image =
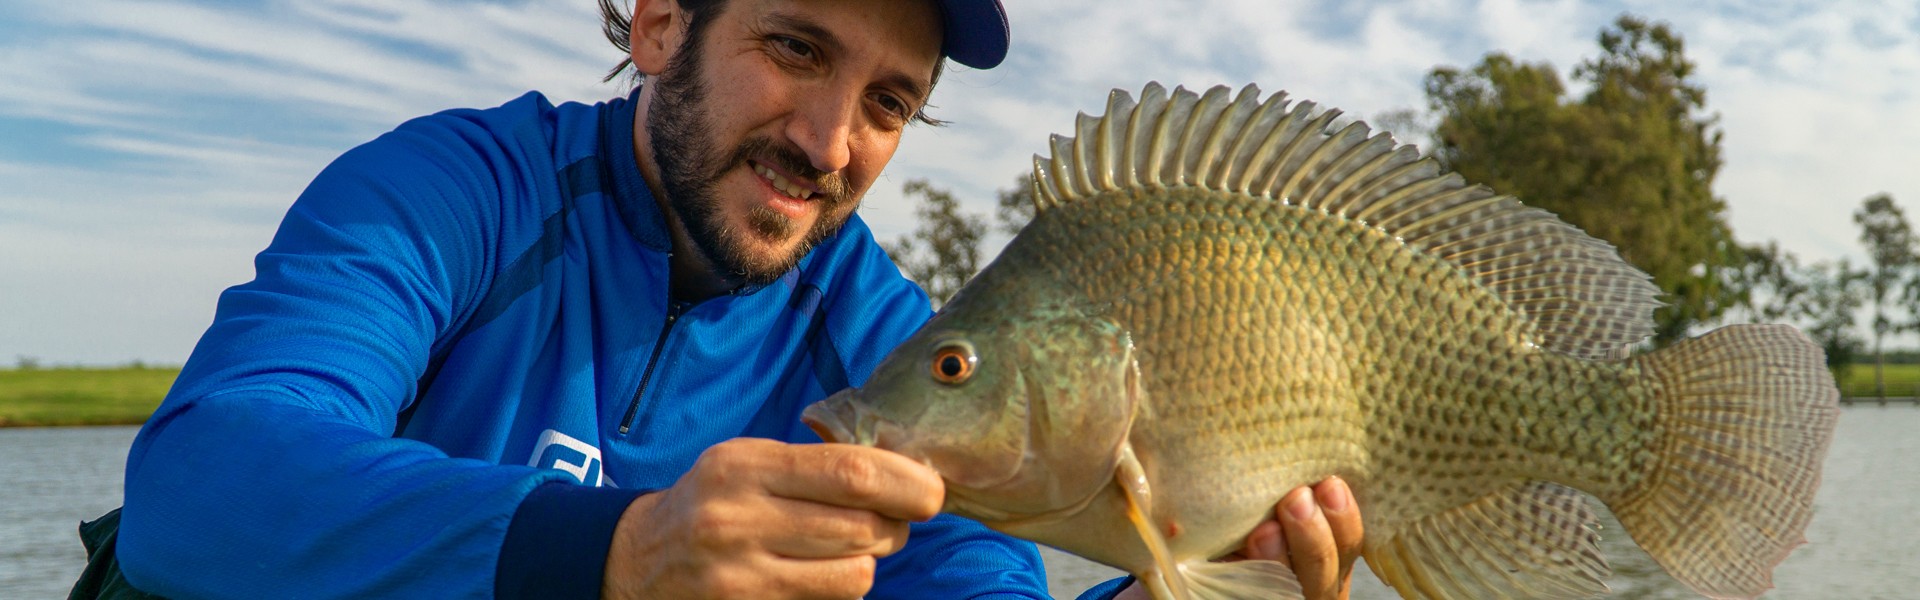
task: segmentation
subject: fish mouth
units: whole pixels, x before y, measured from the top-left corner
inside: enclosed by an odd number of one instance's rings
[[[801,420],[825,441],[831,443],[845,443],[871,447],[877,445],[883,419],[857,402],[851,401],[847,392],[842,392],[806,407],[801,414]]]

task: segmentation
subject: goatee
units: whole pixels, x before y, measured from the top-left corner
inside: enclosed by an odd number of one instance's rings
[[[819,171],[799,148],[762,136],[746,139],[728,153],[717,149],[707,105],[708,91],[701,78],[699,40],[691,36],[664,70],[646,85],[656,86],[646,125],[666,200],[700,253],[732,283],[751,286],[768,284],[794,268],[816,244],[837,232],[851,214],[846,205],[857,201],[843,175]],[[746,168],[749,160],[765,163],[813,184],[817,191],[807,200],[820,216],[792,250],[775,256],[758,255],[752,251],[754,240],[777,245],[797,235],[798,222],[762,204],[747,209],[744,227],[727,223],[721,200],[716,195],[720,179],[734,168]]]

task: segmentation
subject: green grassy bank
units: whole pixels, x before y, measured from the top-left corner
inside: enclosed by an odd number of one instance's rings
[[[58,426],[138,424],[143,422],[159,404],[179,372],[177,367],[63,368],[0,369],[0,426]],[[1884,372],[1888,396],[1905,397],[1920,394],[1920,364],[1888,364]],[[1842,391],[1849,397],[1871,398],[1875,396],[1872,364],[1852,366],[1842,383]]]
[[[143,422],[159,404],[179,372],[178,368],[162,367],[73,368],[0,369],[0,426],[57,426],[138,424]]]
[[[1912,397],[1920,394],[1920,364],[1886,364],[1883,373],[1887,397]],[[1844,395],[1851,397],[1876,397],[1873,364],[1850,364],[1850,370],[1841,383],[1841,388]]]

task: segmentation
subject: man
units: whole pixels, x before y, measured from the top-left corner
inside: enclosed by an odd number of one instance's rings
[[[257,262],[257,278],[223,294],[215,321],[131,452],[118,552],[128,582],[147,592],[180,597],[322,597],[897,598],[1048,597],[1034,547],[938,512],[943,492],[938,474],[901,456],[868,448],[820,443],[796,418],[804,405],[866,378],[882,355],[929,317],[924,293],[901,278],[853,211],[927,101],[943,57],[989,69],[1007,52],[1005,17],[996,0],[638,0],[629,21],[610,9],[608,30],[622,32],[631,64],[649,79],[630,96],[598,105],[551,105],[534,93],[497,108],[425,116],[344,155],[311,183]],[[1249,539],[1248,556],[1291,560],[1316,598],[1342,596],[1358,538],[1358,516],[1338,482],[1297,492]],[[1122,579],[1088,592],[1106,598],[1128,583]]]

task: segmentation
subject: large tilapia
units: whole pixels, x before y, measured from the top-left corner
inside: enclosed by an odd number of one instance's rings
[[[1208,562],[1236,548],[1286,491],[1336,474],[1350,482],[1365,521],[1364,558],[1373,571],[1408,598],[1582,597],[1602,592],[1607,572],[1581,491],[1606,502],[1636,541],[1677,579],[1712,597],[1754,597],[1770,587],[1771,571],[1802,538],[1837,413],[1837,392],[1818,347],[1790,326],[1734,326],[1632,359],[1626,349],[1649,334],[1657,289],[1609,246],[1543,212],[1464,181],[1358,123],[1331,131],[1336,112],[1216,87],[1203,96],[1149,85],[1138,103],[1116,90],[1102,119],[1082,115],[1074,138],[1055,137],[1051,160],[1035,159],[1037,217],[918,334],[890,355],[861,390],[844,392],[806,409],[807,421],[828,440],[875,445],[926,461],[947,479],[947,510],[1136,574],[1160,600],[1294,597],[1300,592],[1292,574],[1274,561]]]

